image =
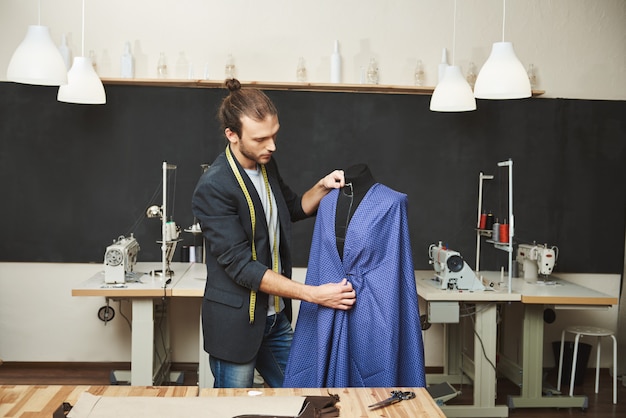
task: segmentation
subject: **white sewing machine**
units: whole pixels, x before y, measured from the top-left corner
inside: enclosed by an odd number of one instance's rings
[[[537,280],[539,276],[547,276],[551,274],[555,265],[558,255],[558,249],[556,246],[548,247],[547,244],[518,244],[516,259],[519,269],[519,276],[527,281],[533,282]]]
[[[130,237],[119,236],[117,240],[111,245],[107,247],[104,258],[104,269],[105,283],[110,284],[125,283],[126,273],[132,273],[137,260],[137,256],[140,249],[138,242],[131,233]]]
[[[440,289],[479,291],[486,289],[482,283],[457,251],[451,250],[445,247],[439,241],[439,245],[431,244],[429,248],[429,263],[433,265],[436,277],[440,282]]]

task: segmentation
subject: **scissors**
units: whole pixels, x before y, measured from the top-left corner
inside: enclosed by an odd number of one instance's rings
[[[401,401],[415,398],[415,393],[409,391],[405,392],[396,390],[391,392],[391,397],[376,403],[368,406],[371,409],[376,409],[388,406],[396,403]]]

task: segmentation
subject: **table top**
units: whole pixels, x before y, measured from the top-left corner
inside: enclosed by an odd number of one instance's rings
[[[171,296],[171,292],[173,285],[185,275],[192,264],[188,263],[171,263],[170,269],[174,272],[171,282],[165,286],[165,283],[162,276],[151,274],[151,272],[162,269],[162,264],[159,262],[143,262],[135,264],[134,271],[138,281],[129,281],[121,285],[115,284],[109,285],[104,282],[104,269],[72,289],[72,296],[96,296],[119,297],[156,297]]]
[[[521,301],[526,304],[543,304],[566,305],[618,305],[618,297],[599,292],[595,290],[559,278],[557,274],[549,277],[544,281],[529,282],[519,278],[513,279],[512,289],[521,294]]]
[[[339,395],[340,401],[336,404],[340,412],[340,417],[360,418],[383,417],[389,418],[400,417],[424,418],[436,417],[445,418],[444,414],[425,388],[328,388],[287,388],[273,389],[269,388],[239,389],[220,389],[206,388],[200,390],[200,397],[207,396],[250,396],[250,391],[261,396],[326,396],[330,393]],[[384,408],[370,410],[367,406],[390,397],[392,390],[413,391],[417,396],[413,399],[399,402]]]
[[[488,290],[475,292],[446,290],[438,288],[433,283],[433,272],[421,271],[416,271],[416,283],[419,296],[428,301],[463,301],[470,302],[517,301],[527,304],[572,305],[583,305],[606,306],[618,304],[618,298],[562,279],[555,275],[550,276],[544,281],[529,282],[521,278],[512,278],[511,293],[506,288],[502,290]],[[499,277],[500,272],[480,272],[484,277],[493,281]]]
[[[64,401],[74,406],[83,391],[98,396],[123,397],[201,397],[224,396],[250,396],[250,390],[259,396],[328,396],[328,390],[320,388],[302,389],[271,389],[267,388],[251,389],[205,389],[199,390],[197,386],[116,386],[22,385],[1,385],[0,390],[0,416],[13,416],[25,418],[47,416],[51,416]],[[336,388],[329,391],[340,396],[340,400],[337,406],[340,410],[340,416],[354,418],[385,417],[389,418],[400,417],[426,418],[434,417],[445,418],[444,414],[424,388]],[[367,406],[389,397],[391,390],[413,391],[417,395],[414,399],[403,401],[387,407],[370,411]]]
[[[207,278],[206,267],[205,263],[191,263],[189,268],[184,276],[179,279],[172,288],[172,296],[179,297],[203,297]]]
[[[437,283],[433,280],[435,276],[434,271],[430,270],[420,270],[415,272],[415,276],[418,295],[425,300],[430,301],[451,301],[484,302],[513,301],[521,301],[521,294],[514,292],[508,292],[508,289],[500,290],[466,291],[442,289],[437,287]],[[488,274],[485,271],[480,274]]]
[[[610,306],[618,304],[618,297],[605,294],[560,278],[556,275],[550,276],[545,281],[529,282],[520,278],[513,278],[511,293],[508,289],[477,291],[464,291],[440,289],[434,279],[434,272],[430,270],[415,270],[415,278],[418,295],[426,301],[504,302],[515,301],[527,304],[584,305]],[[165,296],[182,297],[203,297],[206,281],[206,266],[202,263],[172,263],[171,268],[174,272],[171,283],[164,287],[163,278],[148,273],[161,267],[161,263],[153,262],[151,263],[137,263],[135,271],[146,273],[139,277],[139,282],[125,282],[124,287],[108,286],[104,283],[104,274],[103,270],[71,290],[73,296],[140,297],[161,297]],[[485,280],[496,282],[500,279],[501,272],[479,272]]]
[[[59,385],[0,385],[0,416],[28,418],[32,418],[45,416],[50,417],[64,401],[74,405],[83,392],[88,392],[94,395],[123,397],[130,396],[155,397],[196,397],[199,390],[197,386],[165,386],[161,387],[123,386],[116,385],[108,386],[81,386]]]

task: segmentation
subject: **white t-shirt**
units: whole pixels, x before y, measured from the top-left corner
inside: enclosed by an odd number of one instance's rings
[[[280,242],[280,229],[278,222],[277,206],[274,194],[270,187],[270,196],[268,195],[263,176],[260,168],[257,164],[256,170],[245,169],[245,171],[254,185],[263,207],[265,214],[265,220],[267,224],[270,237],[270,248],[272,259],[273,260],[275,256],[273,252],[275,247],[279,252]],[[273,295],[269,295],[269,301],[268,316],[276,313],[275,308]],[[278,264],[278,272],[281,272],[281,263],[280,254],[277,254]],[[284,301],[280,297],[280,310],[284,309]],[[271,212],[270,209],[270,199],[271,197]],[[257,213],[257,222],[259,217]],[[276,239],[276,244],[273,243]]]

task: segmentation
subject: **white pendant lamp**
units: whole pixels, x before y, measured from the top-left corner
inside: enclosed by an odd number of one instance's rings
[[[482,99],[517,99],[530,97],[532,94],[530,83],[527,73],[524,67],[517,57],[515,53],[511,42],[504,42],[505,13],[506,9],[506,0],[503,0],[503,26],[502,35],[503,41],[494,43],[490,55],[478,74],[474,88],[474,97]]]
[[[443,80],[436,87],[431,98],[430,107],[430,111],[449,112],[459,112],[476,110],[476,101],[471,88],[467,81],[462,74],[459,66],[449,65],[445,71]]]
[[[106,94],[102,82],[93,67],[90,57],[75,57],[71,68],[68,73],[68,84],[59,87],[57,99],[62,102],[82,104],[106,104]]]
[[[84,38],[85,16],[85,0],[83,0],[82,25],[82,56],[74,58],[72,66],[68,73],[68,84],[60,86],[57,97],[58,101],[70,103],[85,104],[106,104],[106,94],[102,82],[93,67],[91,59],[84,56]]]
[[[39,24],[29,26],[25,37],[13,54],[7,70],[7,80],[19,83],[38,85],[57,86],[67,83],[67,71],[61,54],[51,38],[49,28]],[[39,22],[40,20],[40,11],[41,7],[39,2]]]
[[[476,110],[476,101],[471,88],[467,81],[462,74],[459,66],[454,65],[455,43],[456,33],[456,0],[454,1],[454,24],[453,37],[452,60],[452,65],[448,65],[445,69],[444,76],[437,85],[431,97],[430,106],[430,111],[447,112],[460,112]]]

